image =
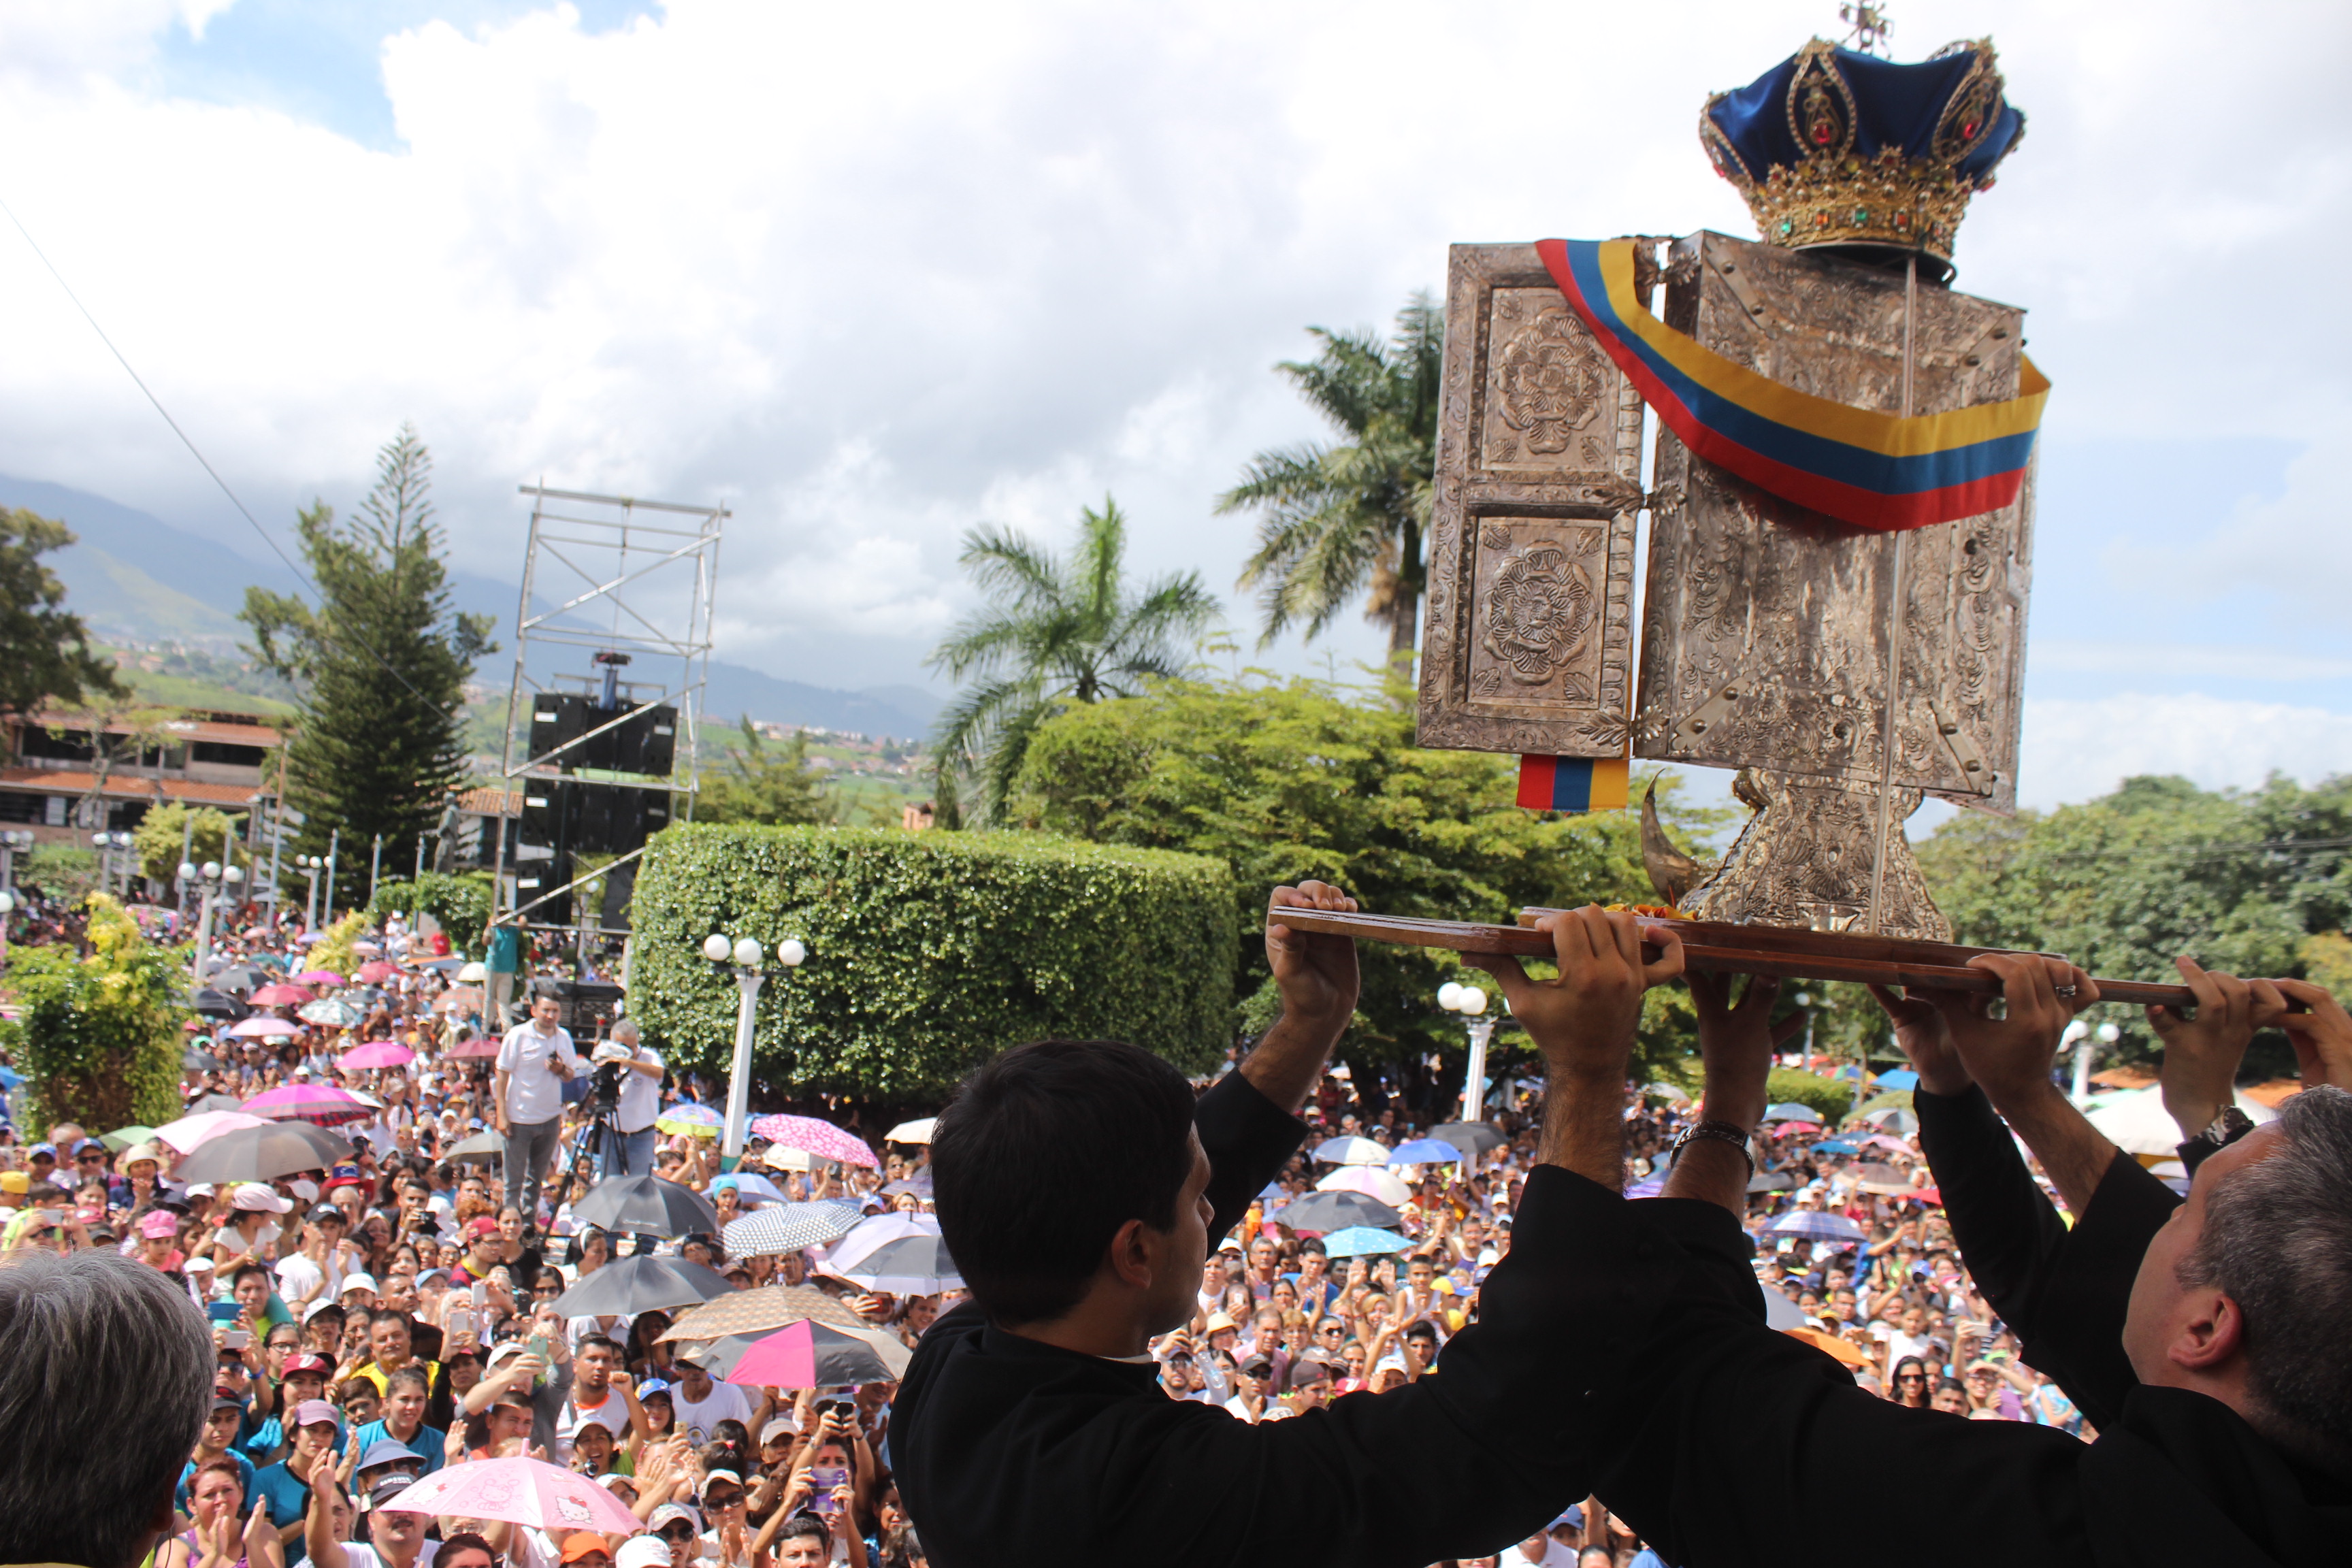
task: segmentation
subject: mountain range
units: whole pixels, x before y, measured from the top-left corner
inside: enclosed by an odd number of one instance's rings
[[[185,644],[224,653],[246,633],[236,617],[248,584],[290,594],[300,588],[293,571],[277,559],[253,559],[149,514],[95,494],[45,481],[0,476],[0,507],[26,509],[71,527],[79,542],[47,559],[68,588],[68,604],[102,640]],[[927,735],[943,700],[919,686],[887,685],[850,691],[779,679],[758,669],[713,659],[703,705],[708,722],[727,724],[741,714],[761,722],[818,727],[910,739]],[[457,609],[491,614],[509,647],[519,586],[513,583],[453,569],[449,576]],[[506,667],[496,656],[481,671],[482,678],[503,688]]]

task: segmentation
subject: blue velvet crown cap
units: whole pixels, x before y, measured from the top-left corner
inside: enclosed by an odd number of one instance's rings
[[[1900,64],[1815,40],[1745,88],[1712,96],[1701,115],[1700,136],[1719,173],[1742,189],[1767,241],[1794,247],[1864,245],[1916,249],[1948,261],[1969,195],[1991,185],[1993,170],[2021,140],[2025,117],[2007,101],[1990,40],[1955,43],[1922,63]]]

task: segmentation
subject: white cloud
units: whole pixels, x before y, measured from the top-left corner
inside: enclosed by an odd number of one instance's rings
[[[2043,806],[2106,794],[2125,778],[2147,774],[2179,774],[2208,789],[2256,786],[2275,771],[2309,784],[2352,770],[2352,715],[2281,703],[2229,701],[2207,696],[2126,694],[2098,700],[2029,700],[2026,705],[2020,770],[2022,804]]]
[[[2154,644],[2036,637],[2032,644],[2028,668],[2036,672],[2123,675],[2147,679],[2162,676],[2275,681],[2341,680],[2352,678],[2352,658],[2321,657],[2279,647],[2172,643]]]
[[[2315,431],[2310,446],[2289,464],[2282,494],[2244,500],[2218,525],[2179,544],[2118,541],[2105,551],[2105,564],[2120,588],[2189,601],[2210,600],[2250,589],[2287,600],[2296,619],[2319,612],[2318,629],[2338,633],[2345,627],[2345,584],[2352,580],[2352,515],[2344,495],[2344,477],[2352,463],[2352,416],[2338,415]]]

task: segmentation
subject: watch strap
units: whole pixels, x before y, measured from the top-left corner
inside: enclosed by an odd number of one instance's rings
[[[1692,1142],[1704,1139],[1729,1143],[1739,1150],[1748,1162],[1750,1176],[1754,1174],[1756,1164],[1752,1133],[1748,1130],[1725,1121],[1700,1121],[1683,1130],[1673,1142],[1672,1152],[1678,1161],[1684,1148]]]

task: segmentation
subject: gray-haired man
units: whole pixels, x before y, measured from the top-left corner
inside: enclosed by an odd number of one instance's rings
[[[661,1057],[641,1043],[639,1029],[634,1020],[624,1016],[614,1024],[606,1040],[600,1044],[591,1058],[593,1067],[615,1066],[619,1070],[619,1087],[614,1123],[619,1134],[617,1141],[608,1133],[600,1133],[596,1151],[597,1180],[614,1173],[639,1175],[651,1173],[656,1119],[659,1113],[659,1087],[667,1068]]]

